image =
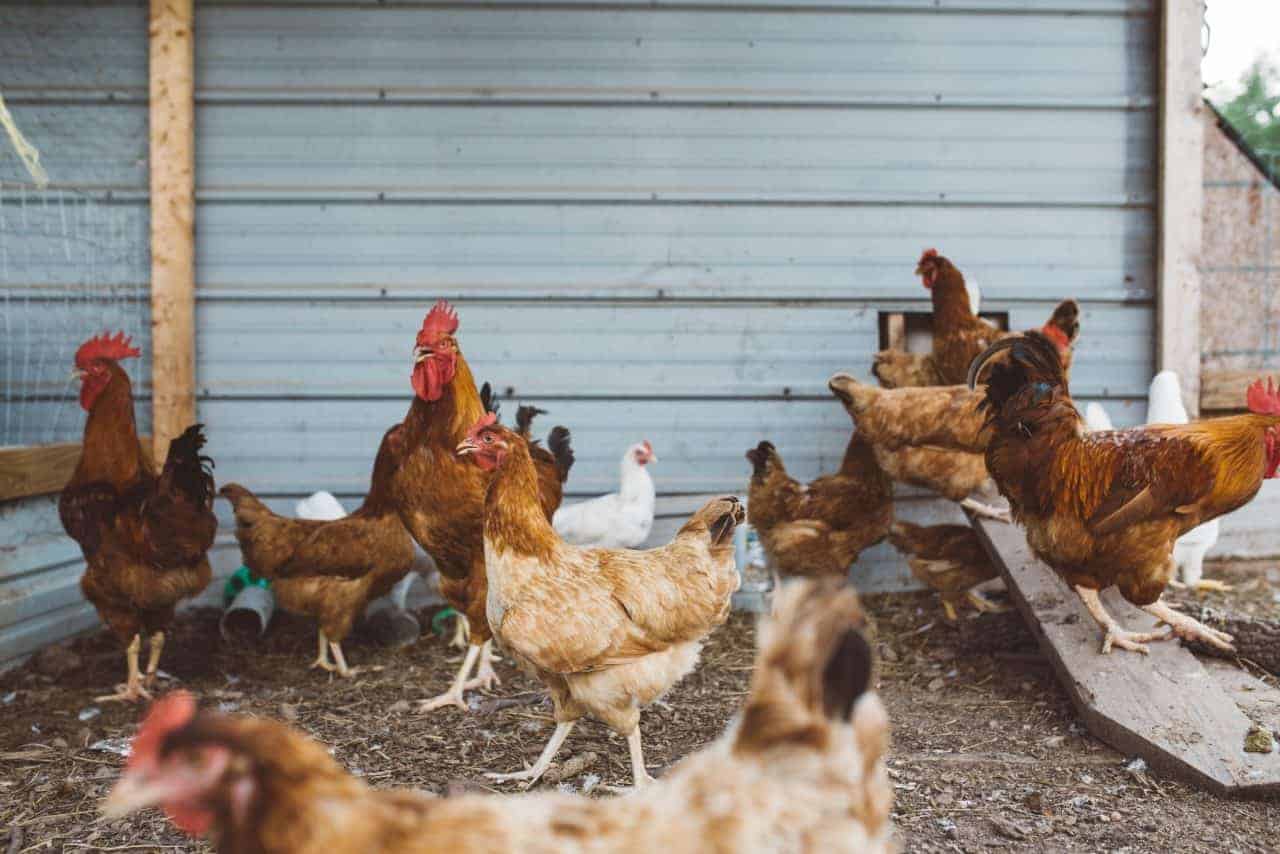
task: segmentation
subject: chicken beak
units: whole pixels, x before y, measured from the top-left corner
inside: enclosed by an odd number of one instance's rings
[[[428,359],[433,355],[432,351],[428,348],[424,347],[416,347],[414,351],[414,365],[419,364]]]
[[[144,808],[161,803],[170,795],[171,787],[161,780],[150,780],[146,774],[127,774],[121,778],[102,803],[100,809],[104,816],[111,819],[118,819]]]
[[[479,448],[471,439],[465,439],[456,446],[455,454],[459,457],[463,457],[477,452]]]
[[[651,463],[657,462],[659,459],[657,455],[650,451],[647,455],[646,464]]]
[[[72,369],[70,376],[70,380],[78,380],[83,381],[85,376],[85,372],[77,367]]]

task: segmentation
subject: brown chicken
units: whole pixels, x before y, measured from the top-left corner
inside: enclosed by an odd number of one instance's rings
[[[985,415],[978,409],[982,395],[963,386],[883,389],[856,381],[851,375],[840,373],[829,379],[829,387],[845,406],[859,431],[871,445],[878,465],[894,481],[930,489],[980,516],[1008,520],[1007,512],[988,503],[998,492],[988,473],[981,449],[985,436]]]
[[[391,478],[409,453],[403,425],[396,425],[385,433],[376,456],[369,489],[362,506],[343,518],[323,521],[283,517],[272,512],[246,488],[232,482],[219,491],[233,505],[237,537],[245,564],[258,576],[270,579],[277,603],[287,611],[316,618],[318,622],[318,656],[311,665],[349,678],[359,671],[348,666],[341,645],[371,601],[387,594],[411,569],[415,558],[413,543],[400,519],[390,493]]]
[[[1031,549],[1073,586],[1105,632],[1103,653],[1115,646],[1146,653],[1145,642],[1175,635],[1229,650],[1231,638],[1171,609],[1160,596],[1176,571],[1172,548],[1178,537],[1201,524],[1243,506],[1256,495],[1264,479],[1276,477],[1280,464],[1280,390],[1259,382],[1249,388],[1246,401],[1251,414],[1206,420],[1183,425],[1153,425],[1129,430],[1089,432],[1070,397],[1067,379],[1052,342],[1032,334],[996,344],[974,362],[969,375],[975,379],[988,361],[1007,350],[1007,359],[992,365],[983,403],[990,420],[991,434],[985,448],[987,467],[1025,529]],[[1114,584],[1127,600],[1171,627],[1169,633],[1133,632],[1123,630],[1102,606],[1098,593]]]
[[[778,597],[776,617],[763,627],[754,679],[739,722],[712,745],[680,762],[657,784],[630,797],[593,799],[555,791],[509,796],[469,795],[439,799],[423,792],[375,789],[342,769],[322,745],[277,721],[199,711],[189,694],[171,694],[155,704],[141,728],[122,776],[102,806],[113,819],[149,806],[162,806],[175,825],[191,835],[210,836],[221,854],[342,854],[353,852],[495,854],[502,852],[594,852],[690,854],[771,850],[885,854],[894,850],[891,825],[892,789],[884,759],[889,742],[886,714],[873,688],[873,664],[862,612],[851,588],[830,582],[790,584]]]
[[[216,536],[217,521],[212,509],[214,485],[209,457],[199,454],[205,441],[198,423],[171,442],[159,476],[143,452],[136,431],[130,379],[117,362],[141,354],[122,333],[92,337],[77,350],[74,367],[81,382],[80,404],[88,412],[81,458],[58,503],[62,527],[79,544],[87,565],[80,584],[83,594],[126,647],[127,681],[112,695],[97,699],[134,701],[146,697],[155,679],[168,625],[180,600],[200,593],[212,579],[207,554]],[[150,654],[144,677],[138,664],[143,631],[150,635]]]
[[[458,457],[469,457],[479,470],[495,473],[485,499],[484,535],[490,627],[507,652],[549,688],[555,710],[556,730],[535,765],[526,771],[491,776],[495,779],[534,782],[544,773],[577,720],[589,713],[628,738],[635,784],[642,787],[651,780],[644,765],[638,725],[641,707],[653,702],[695,666],[703,638],[728,616],[731,596],[740,583],[734,558],[733,531],[746,515],[738,499],[712,499],[683,526],[669,545],[645,551],[576,547],[559,539],[539,502],[537,471],[525,440],[485,414],[457,447]]]
[[[966,601],[981,612],[997,613],[1007,609],[987,598],[976,586],[997,578],[999,574],[973,528],[967,525],[949,524],[922,526],[903,521],[896,521],[890,530],[889,541],[901,553],[908,557],[908,564],[914,577],[940,594],[946,618],[954,622],[958,617],[956,606]]]
[[[455,338],[459,325],[458,313],[442,299],[427,317],[416,339],[412,380],[416,395],[403,423],[405,445],[412,450],[391,478],[391,497],[412,537],[433,559],[441,574],[440,593],[467,622],[468,651],[448,691],[418,704],[423,713],[451,705],[466,711],[465,690],[490,687],[501,682],[493,668],[492,637],[486,617],[486,586],[483,535],[484,498],[490,474],[455,455],[455,448],[485,411],[470,368]],[[557,479],[555,488],[538,496],[548,521],[559,505],[561,485]],[[476,678],[467,679],[478,663]]]
[[[876,354],[873,372],[885,388],[962,384],[971,362],[993,342],[1017,333],[1002,332],[973,312],[963,275],[950,260],[930,248],[923,253],[915,271],[931,294],[933,330],[932,351],[928,354],[912,354],[888,349]],[[1073,300],[1066,300],[1059,304],[1040,331],[1058,345],[1068,374],[1071,365],[1073,345],[1079,334],[1079,305]]]
[[[850,439],[839,472],[819,478],[806,485],[789,476],[775,446],[765,440],[745,454],[753,467],[748,496],[748,517],[758,534],[776,576],[844,576],[861,552],[885,538],[893,518],[892,483],[876,462],[873,449],[857,431]]]

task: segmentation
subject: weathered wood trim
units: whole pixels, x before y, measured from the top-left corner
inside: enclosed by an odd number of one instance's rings
[[[1200,331],[1201,285],[1199,268],[1202,236],[1204,110],[1200,66],[1204,0],[1166,0],[1162,5],[1162,22],[1160,68],[1157,241],[1158,346],[1157,359],[1160,370],[1176,370],[1181,380],[1183,398],[1189,409],[1197,409],[1200,398]]]
[[[1269,378],[1280,381],[1280,370],[1255,370],[1253,371],[1210,371],[1203,373],[1201,386],[1200,407],[1202,411],[1242,411],[1246,409],[1246,388],[1256,380]]]
[[[195,352],[194,205],[194,95],[193,0],[151,0],[149,37],[151,260],[152,366],[154,456],[163,460],[168,442],[195,421]]]
[[[0,502],[29,497],[56,493],[62,490],[72,475],[80,459],[82,445],[78,443],[60,443],[54,444],[0,449]],[[140,441],[145,456],[149,456],[152,443],[151,437],[143,436]]]

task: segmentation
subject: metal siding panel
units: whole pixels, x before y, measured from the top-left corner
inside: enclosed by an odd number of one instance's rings
[[[928,303],[829,304],[609,302],[508,303],[460,301],[455,304],[461,316],[460,342],[478,382],[490,381],[503,397],[805,397],[830,398],[825,380],[836,370],[848,370],[867,377],[878,341],[878,313],[902,307],[928,312]],[[429,302],[243,302],[218,300],[200,303],[198,314],[198,355],[202,398],[297,396],[407,400],[410,349]],[[1083,334],[1073,369],[1072,388],[1080,396],[1140,398],[1149,384],[1151,313],[1147,306],[1085,304],[1081,319]],[[1009,314],[1014,329],[1039,327],[1051,315],[1053,302],[1018,303]],[[987,300],[985,310],[1000,311],[1003,304]]]
[[[994,300],[1056,300],[1070,294],[1082,299],[1123,302],[1150,301],[1153,295],[1153,218],[1150,209],[832,205],[494,204],[277,204],[230,203],[201,205],[197,212],[198,280],[202,297],[292,296],[301,298],[402,297],[555,297],[919,299],[920,285],[910,272],[923,247],[937,245],[967,269],[978,271],[985,297]]]
[[[413,8],[343,8],[299,14],[293,9],[264,6],[202,9],[198,21],[197,77],[202,97],[368,99],[402,98],[645,101],[781,101],[944,104],[1016,103],[1059,106],[1099,103],[1122,107],[1150,103],[1154,49],[1148,18],[1069,14],[909,15],[881,10],[797,10],[785,15],[753,9],[558,8],[496,5]]]

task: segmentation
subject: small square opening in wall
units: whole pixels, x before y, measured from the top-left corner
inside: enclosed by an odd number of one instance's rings
[[[882,312],[878,315],[879,329],[879,350],[900,350],[912,353],[927,353],[931,351],[933,330],[932,325],[933,317],[931,312]],[[981,312],[979,317],[1001,330],[1007,330],[1009,326],[1008,312]]]

